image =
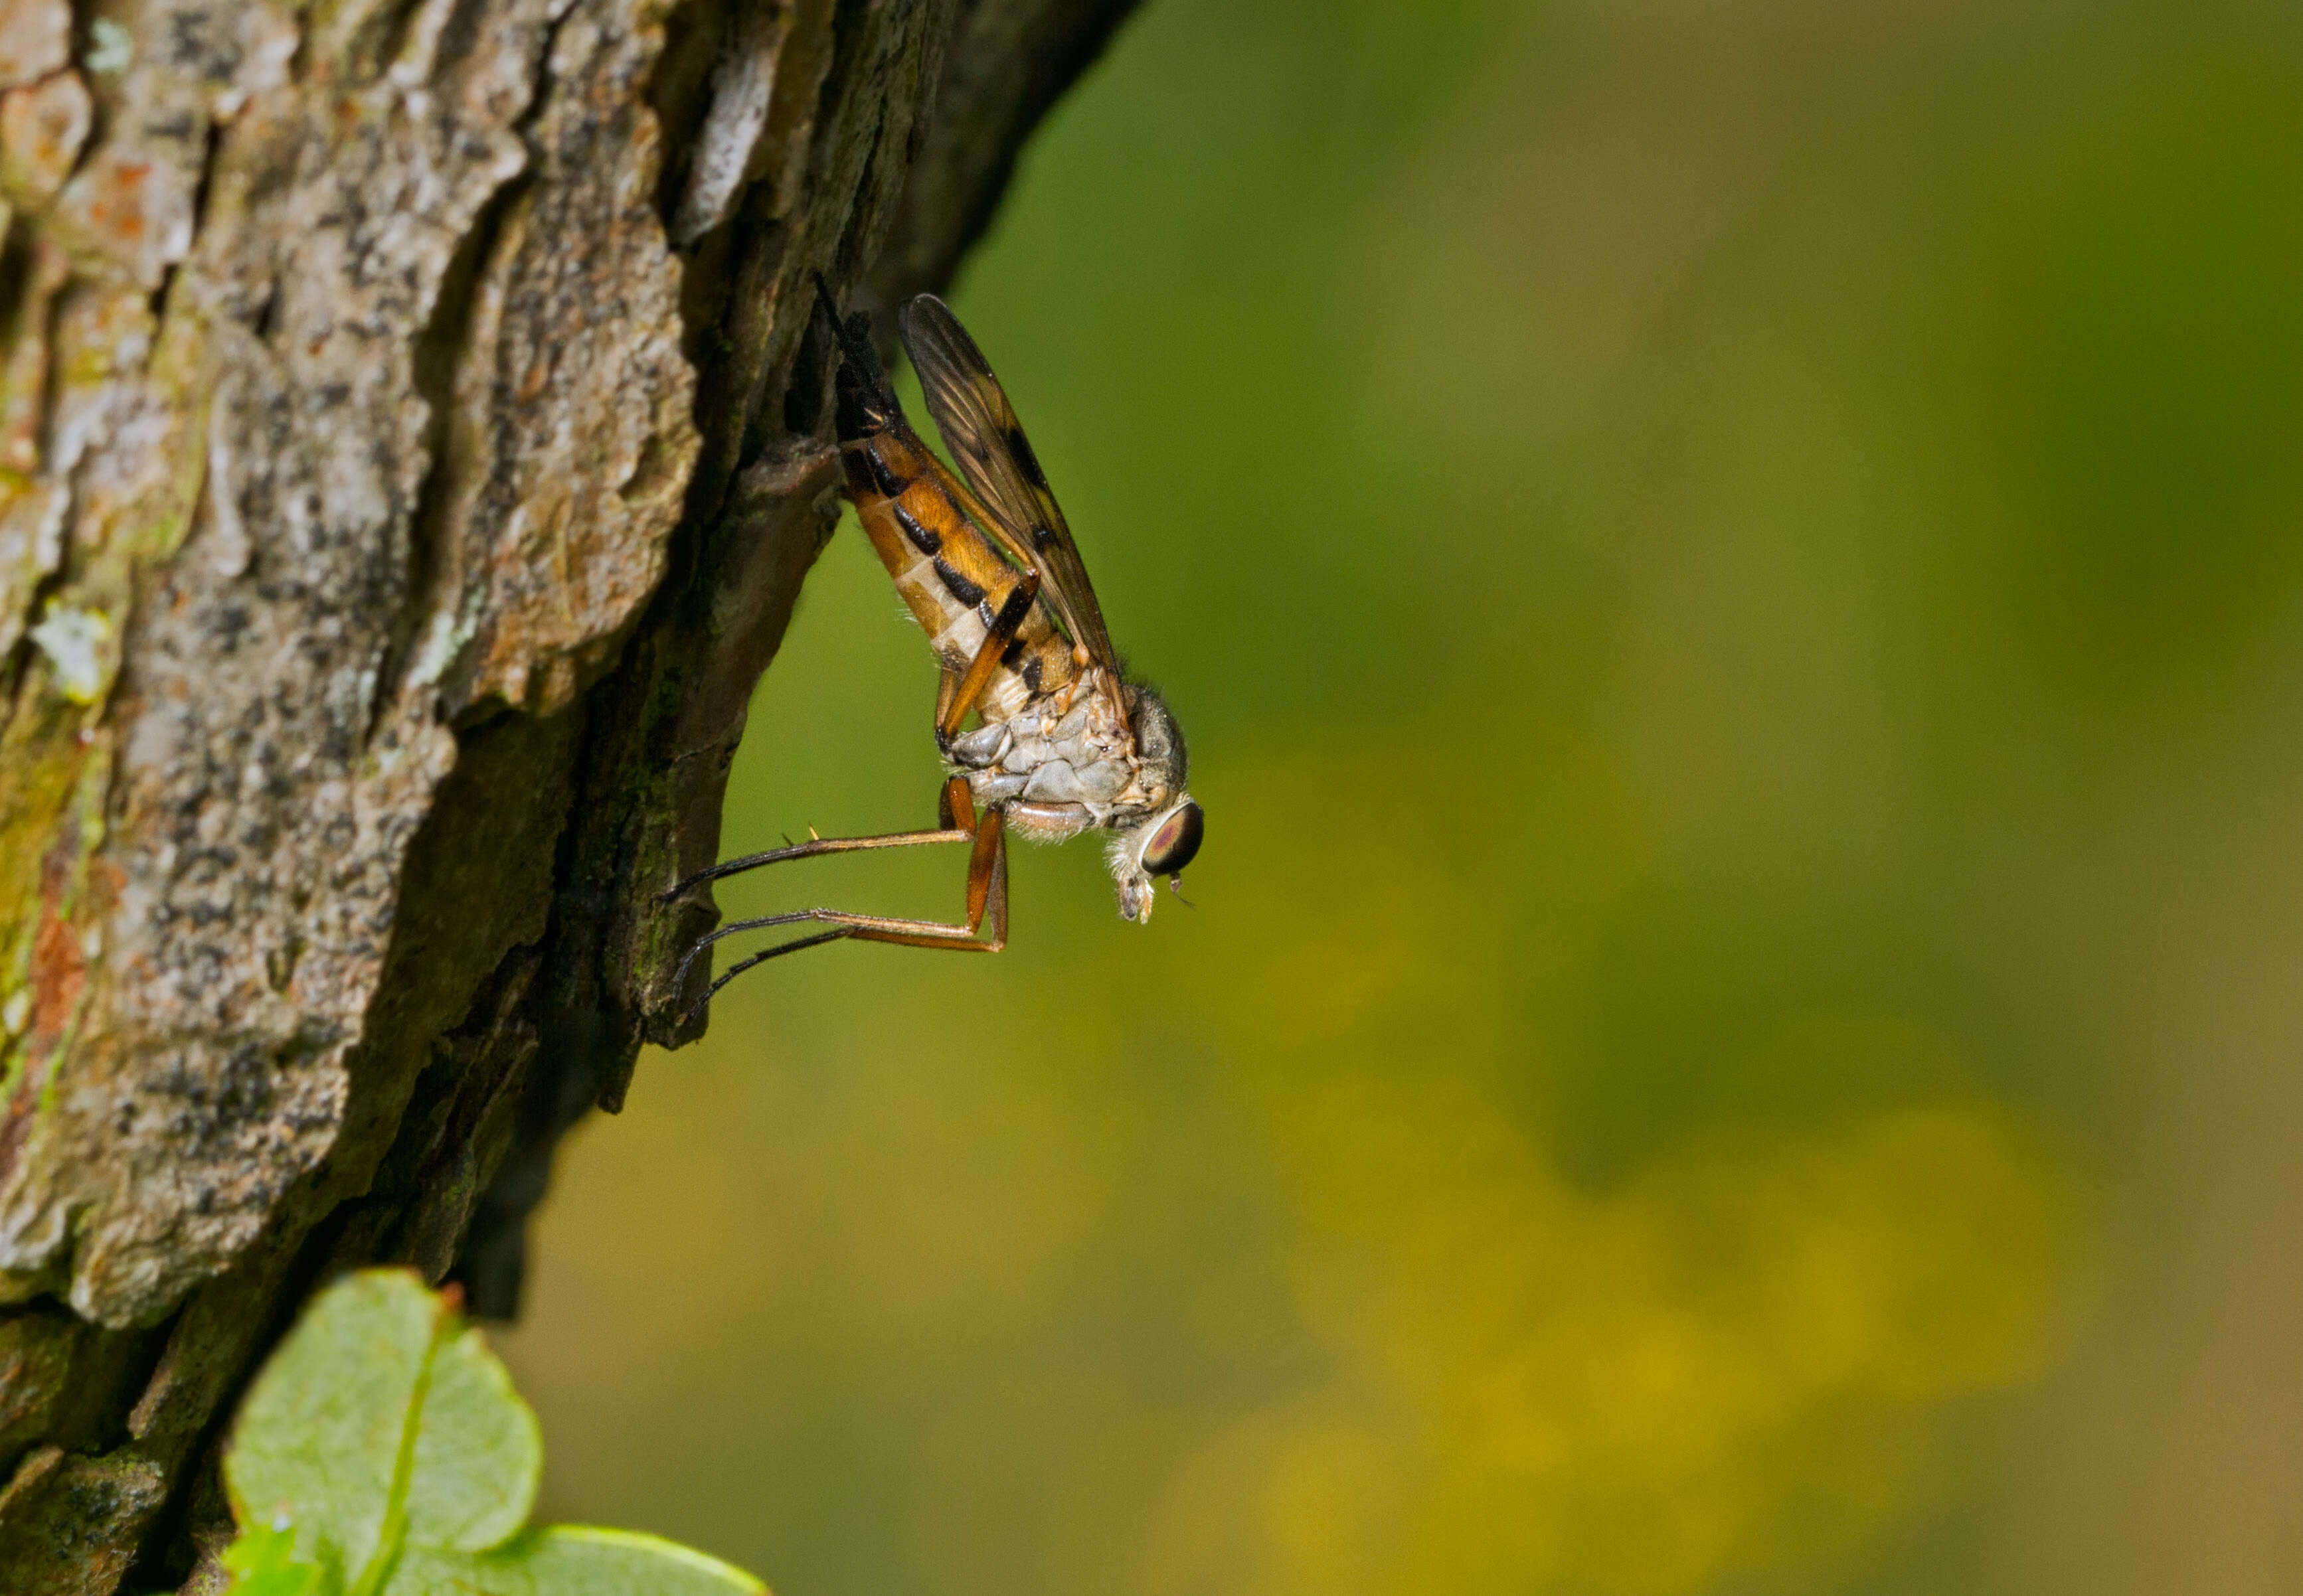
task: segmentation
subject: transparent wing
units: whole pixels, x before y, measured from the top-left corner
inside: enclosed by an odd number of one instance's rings
[[[926,402],[948,449],[979,500],[1031,553],[1043,574],[1044,589],[1066,630],[1095,662],[1118,671],[1113,647],[1083,560],[1014,409],[976,344],[940,298],[925,294],[912,299],[898,320],[901,337],[923,385]]]

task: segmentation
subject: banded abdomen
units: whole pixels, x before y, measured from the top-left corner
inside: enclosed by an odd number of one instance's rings
[[[908,607],[948,669],[965,671],[982,645],[1001,602],[1021,579],[960,508],[924,443],[899,422],[842,443],[848,489],[866,533]],[[1006,720],[1034,698],[1068,684],[1075,671],[1070,648],[1052,626],[1042,606],[1035,605],[1008,649],[981,701],[986,721]]]

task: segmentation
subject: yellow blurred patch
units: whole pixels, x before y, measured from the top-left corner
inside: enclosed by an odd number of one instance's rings
[[[1589,1591],[1660,1595],[1707,1589],[1725,1572],[1813,1560],[1873,1530],[1904,1501],[1925,1462],[1928,1431],[1949,1399],[2034,1373],[2043,1356],[2064,1228],[2060,1183],[2041,1148],[1993,1105],[1966,1102],[1894,1112],[1810,1134],[1718,1131],[1694,1141],[1612,1192],[1577,1190],[1492,1101],[1459,1079],[1358,1077],[1272,1105],[1300,1226],[1292,1269],[1299,1301],[1334,1358],[1332,1381],[1288,1413],[1259,1415],[1215,1440],[1178,1477],[1154,1542],[1177,1555],[1151,1589],[1193,1589],[1208,1559],[1256,1567],[1249,1589],[1270,1596],[1356,1591]]]
[[[1590,1591],[1652,1596],[1708,1589],[1724,1575],[1821,1559],[1877,1528],[1911,1499],[1948,1403],[2038,1371],[2063,1270],[2072,1206],[2052,1156],[2004,1108],[1970,1096],[1843,1115],[1812,1126],[1732,1122],[1681,1140],[1606,1189],[1579,1185],[1497,1082],[1541,1073],[1520,998],[1547,957],[1570,966],[1597,913],[1648,861],[1641,827],[1606,759],[1549,736],[1506,778],[1520,824],[1483,843],[1476,821],[1495,790],[1430,765],[1358,782],[1370,810],[1416,817],[1356,850],[1348,880],[1320,873],[1325,844],[1295,829],[1242,837],[1220,879],[1223,909],[1162,975],[1222,1025],[1235,1086],[1268,1137],[1289,1221],[1281,1267],[1329,1365],[1311,1391],[1227,1425],[1177,1470],[1160,1506],[1147,1590],[1238,1589],[1269,1596],[1355,1592]],[[1928,1045],[1892,1016],[1790,1021],[1756,1048],[1862,1068]],[[1236,776],[1251,814],[1286,815],[1280,794],[1341,782],[1316,752],[1282,753]]]

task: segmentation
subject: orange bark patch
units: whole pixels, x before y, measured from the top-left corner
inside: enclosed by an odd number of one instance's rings
[[[8,188],[31,204],[45,205],[61,189],[90,132],[92,111],[91,98],[77,74],[64,71],[30,87],[13,89],[0,97],[0,157]]]
[[[35,996],[32,1029],[35,1038],[53,1038],[61,1034],[72,1018],[86,983],[87,969],[79,936],[70,921],[56,914],[52,906],[45,906],[36,937],[31,968],[32,987]]]

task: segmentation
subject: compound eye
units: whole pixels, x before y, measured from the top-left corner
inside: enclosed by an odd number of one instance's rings
[[[1203,836],[1203,812],[1196,802],[1187,802],[1160,823],[1146,844],[1140,858],[1142,868],[1147,875],[1172,877],[1181,872],[1198,853]]]

